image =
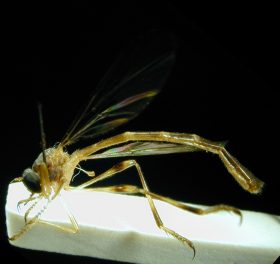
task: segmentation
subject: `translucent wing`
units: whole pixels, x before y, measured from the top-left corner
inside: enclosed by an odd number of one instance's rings
[[[106,150],[103,152],[89,156],[87,159],[95,159],[119,157],[130,156],[137,156],[156,155],[187,152],[199,151],[199,149],[195,147],[181,144],[177,144],[161,142],[133,142],[127,144]]]
[[[156,32],[152,32],[130,42],[123,50],[115,62],[95,89],[95,93],[91,98],[84,111],[78,116],[62,141],[62,145],[68,145],[82,138],[90,138],[107,132],[127,122],[138,115],[150,102],[159,92],[164,84],[169,74],[175,59],[174,46],[174,40],[169,36]]]

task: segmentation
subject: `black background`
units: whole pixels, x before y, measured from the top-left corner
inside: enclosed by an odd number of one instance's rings
[[[161,1],[157,2],[139,1],[124,2],[102,1],[102,5],[83,1],[74,1],[65,5],[60,5],[56,2],[46,4],[30,3],[15,3],[7,9],[2,41],[6,58],[4,67],[7,71],[3,79],[1,94],[1,135],[2,142],[1,167],[1,247],[10,258],[18,258],[31,263],[45,262],[92,263],[111,263],[113,262],[16,249],[8,245],[6,234],[4,208],[8,182],[20,175],[23,169],[31,165],[40,151],[40,139],[37,108],[37,101],[43,102],[45,128],[49,145],[52,145],[61,139],[76,113],[86,101],[97,83],[113,61],[123,43],[132,36],[153,29],[169,31],[178,38],[178,45],[176,65],[162,92],[139,117],[117,131],[170,131],[194,133],[213,140],[228,140],[227,149],[267,184],[261,196],[250,195],[239,187],[225,169],[217,157],[211,154],[197,153],[151,157],[143,157],[139,159],[151,190],[183,201],[201,204],[227,203],[243,209],[261,211],[274,214],[279,214],[278,134],[277,130],[279,102],[278,95],[279,82],[277,78],[278,32],[276,12],[274,6],[230,6],[202,6],[181,5],[180,1]],[[103,162],[92,164],[94,170],[101,171],[110,165]],[[126,179],[120,178],[120,182],[127,182]]]

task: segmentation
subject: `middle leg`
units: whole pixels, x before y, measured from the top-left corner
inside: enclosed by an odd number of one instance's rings
[[[90,180],[76,187],[68,187],[69,190],[74,189],[83,189],[97,182],[110,177],[114,175],[132,167],[136,167],[143,189],[143,194],[148,200],[149,205],[156,223],[158,227],[159,228],[191,248],[192,249],[194,254],[193,257],[195,256],[195,248],[192,242],[188,239],[184,237],[172,230],[166,227],[163,223],[160,217],[153,200],[152,197],[152,193],[150,192],[145,180],[145,179],[140,166],[135,160],[128,160],[121,162],[110,169]]]
[[[215,212],[222,211],[226,211],[231,212],[239,216],[240,218],[240,225],[242,222],[242,215],[241,211],[237,208],[228,205],[222,204],[218,204],[204,209],[189,205],[183,202],[178,201],[171,198],[160,195],[143,189],[133,185],[115,185],[117,186],[99,187],[90,189],[90,190],[95,191],[110,192],[115,193],[130,194],[134,195],[135,194],[149,195],[153,198],[170,204],[176,207],[195,214],[202,215],[210,214]]]

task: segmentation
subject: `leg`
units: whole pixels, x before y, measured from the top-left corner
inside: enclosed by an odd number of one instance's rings
[[[181,209],[200,215],[204,215],[220,211],[226,211],[231,212],[237,214],[240,218],[240,225],[242,222],[242,214],[239,209],[238,209],[234,207],[222,204],[220,204],[208,207],[207,209],[203,209],[188,205],[187,204],[155,193],[148,191],[148,192],[136,186],[130,185],[119,185],[115,186],[103,187],[93,188],[89,190],[117,193],[134,194],[143,194],[143,195],[147,194],[151,196],[153,198],[170,204]]]
[[[253,175],[250,171],[240,164],[238,160],[229,154],[221,143],[208,140],[194,134],[179,133],[159,132],[126,132],[119,135],[106,139],[95,144],[80,150],[76,151],[75,154],[80,160],[84,160],[94,153],[103,149],[106,148],[131,141],[166,142],[189,146],[198,150],[203,150],[212,153],[217,154],[220,158],[229,172],[231,173],[237,182],[247,191],[254,193],[260,193],[264,183]]]
[[[16,240],[26,233],[26,232],[32,228],[32,226],[38,222],[39,218],[44,211],[46,210],[47,206],[46,204],[34,217],[27,221],[27,217],[25,213],[25,225],[15,234],[11,237],[9,237],[9,240],[13,241]],[[27,212],[30,212],[38,202],[37,200],[31,207],[32,207],[27,210]]]
[[[45,221],[41,220],[38,220],[38,223],[40,223],[48,225],[56,228],[62,231],[69,233],[74,234],[78,232],[78,228],[69,228],[55,224]]]
[[[19,213],[21,204],[24,204],[24,206],[28,204],[26,203],[30,203],[29,202],[34,200],[38,198],[38,196],[36,197],[34,197],[34,193],[32,193],[29,198],[22,200],[20,200],[17,204],[17,209]]]
[[[187,245],[193,250],[195,257],[195,250],[194,246],[192,242],[186,238],[180,235],[174,231],[164,226],[164,225],[153,202],[152,195],[150,195],[149,189],[147,185],[140,167],[138,163],[134,160],[129,160],[121,162],[120,163],[114,166],[110,169],[96,177],[76,187],[69,187],[69,189],[82,189],[87,187],[99,181],[112,176],[127,169],[132,167],[136,167],[139,176],[143,187],[143,193],[148,200],[152,213],[158,227],[175,238]]]
[[[9,240],[14,241],[18,239],[23,235],[29,230],[30,230],[32,226],[38,222],[38,217],[35,217],[33,218],[27,222],[25,224],[19,231],[20,232],[18,232],[12,236],[8,238]]]
[[[71,223],[72,227],[72,228],[65,227],[42,220],[39,219],[40,217],[47,208],[49,203],[52,200],[48,200],[47,204],[34,216],[29,220],[27,219],[32,209],[36,206],[39,201],[40,200],[35,201],[32,205],[33,206],[29,207],[24,216],[25,224],[19,231],[19,232],[14,235],[8,239],[13,241],[16,240],[26,233],[29,230],[37,223],[41,223],[49,225],[53,227],[55,227],[63,231],[71,233],[75,233],[79,230],[78,225],[74,217],[63,200],[59,196],[59,200],[63,207],[66,211]],[[41,197],[37,197],[35,198],[39,198]]]
[[[61,204],[65,210],[70,220],[72,227],[69,228],[67,227],[62,226],[45,221],[41,220],[39,220],[39,223],[42,223],[59,229],[65,232],[71,233],[73,234],[78,232],[79,228],[76,220],[72,213],[70,211],[68,207],[62,198],[62,197],[58,196],[60,197],[58,197]]]
[[[38,204],[39,200],[40,197],[37,197],[37,199],[26,211],[24,215],[24,220],[26,224],[27,222],[27,220],[30,213],[34,207]]]
[[[38,203],[40,198],[43,198],[41,197],[45,195],[43,194],[35,197],[31,197],[35,194],[31,194],[31,195],[28,199],[20,201],[17,206],[22,203],[28,203],[29,201],[36,200],[27,210],[25,213],[24,218],[26,224],[27,220],[27,219],[29,215],[32,210]],[[54,200],[60,192],[62,188],[65,181],[64,178],[62,178],[60,183],[59,186],[54,194],[49,201]]]

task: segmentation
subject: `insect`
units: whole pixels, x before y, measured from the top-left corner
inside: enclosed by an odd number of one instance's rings
[[[94,94],[90,99],[84,110],[75,120],[63,139],[54,147],[46,148],[46,142],[43,127],[42,111],[39,106],[40,122],[43,150],[30,168],[25,169],[21,177],[16,178],[11,182],[22,182],[31,193],[29,198],[19,201],[18,206],[22,204],[31,204],[24,216],[25,224],[18,232],[8,239],[13,240],[19,239],[23,235],[33,226],[40,221],[40,217],[47,208],[48,204],[60,195],[62,189],[68,191],[87,188],[94,190],[95,183],[116,175],[130,168],[135,167],[140,178],[142,186],[124,185],[101,187],[101,191],[128,194],[142,195],[146,197],[154,217],[157,227],[164,231],[191,248],[195,255],[195,248],[192,242],[164,225],[154,203],[154,198],[193,213],[202,215],[222,210],[231,211],[241,216],[240,210],[226,205],[218,205],[203,209],[197,208],[161,195],[151,192],[147,184],[140,166],[134,157],[146,155],[154,155],[200,151],[204,151],[217,154],[229,172],[244,189],[251,193],[260,193],[264,183],[257,178],[226,150],[223,144],[219,142],[214,142],[194,134],[170,132],[125,132],[96,142],[88,146],[70,153],[65,149],[80,140],[92,138],[102,135],[129,121],[138,115],[151,101],[159,92],[163,86],[172,68],[175,58],[174,46],[170,38],[160,35],[149,34],[135,39],[124,49],[96,88]],[[87,160],[130,156],[98,176],[95,172],[82,169],[80,163]],[[77,186],[71,186],[71,181],[76,171],[82,171],[89,177],[87,181]],[[72,227],[68,228],[62,226],[50,224],[64,231],[75,233],[79,231],[78,224],[73,215],[68,212]],[[41,199],[47,200],[47,204],[37,213],[31,216],[31,212]]]

